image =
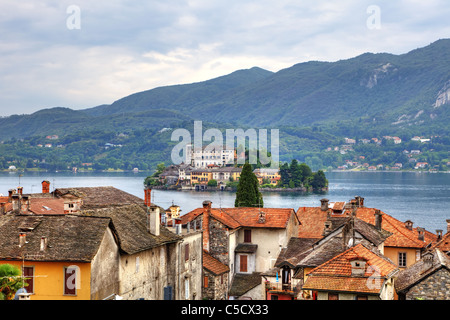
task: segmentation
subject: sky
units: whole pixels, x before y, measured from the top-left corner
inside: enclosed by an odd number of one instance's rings
[[[298,63],[315,60],[334,61],[351,58],[366,52],[402,54],[444,38],[450,38],[450,1],[446,0],[341,0],[337,1],[307,0],[268,0],[240,1],[189,0],[108,1],[62,0],[49,1],[23,0],[1,0],[0,5],[0,117],[15,114],[29,114],[45,108],[60,107],[83,109],[111,103],[130,94],[162,86],[203,81],[255,66],[275,72]]]

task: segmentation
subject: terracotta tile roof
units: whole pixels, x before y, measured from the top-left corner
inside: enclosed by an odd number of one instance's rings
[[[336,291],[365,293],[378,294],[381,289],[381,285],[386,278],[393,274],[397,269],[394,263],[386,258],[362,245],[358,244],[312,270],[308,273],[308,277],[303,286],[304,290]],[[364,275],[358,276],[352,275],[352,267],[350,262],[355,259],[366,260],[366,265]],[[378,279],[380,285],[370,285]]]
[[[297,215],[300,221],[300,225],[298,229],[298,238],[314,238],[319,239],[323,237],[324,226],[327,219],[327,211],[322,211],[320,207],[300,207],[297,212]]]
[[[271,228],[286,228],[290,218],[293,214],[295,217],[295,212],[293,209],[285,208],[259,208],[239,207],[237,208],[211,208],[211,216],[229,227],[233,229],[240,227]],[[205,208],[198,208],[180,217],[183,225],[191,221],[204,212]],[[259,218],[262,211],[265,215],[265,223],[259,223]]]
[[[440,249],[441,251],[445,253],[450,252],[450,232],[447,232],[446,234],[441,237],[443,238],[439,240],[434,243],[430,249],[431,250],[435,249],[436,248]]]
[[[382,221],[381,228],[392,233],[390,237],[386,239],[384,245],[388,247],[416,248],[421,248],[425,247],[428,243],[424,241],[418,239],[418,234],[415,232],[406,228],[405,223],[404,223],[381,211],[382,215]],[[375,208],[357,208],[356,212],[356,216],[361,219],[371,224],[375,224]]]
[[[385,240],[384,245],[388,247],[418,248],[422,248],[436,239],[436,236],[425,230],[425,241],[419,240],[417,230],[411,230],[407,229],[404,223],[381,211],[382,215],[382,229],[383,229],[393,234]],[[315,238],[319,239],[323,237],[325,223],[328,214],[332,217],[338,217],[335,213],[333,216],[331,208],[327,211],[322,211],[320,207],[300,207],[297,212],[297,215],[301,223],[299,227],[298,237],[303,238]],[[378,209],[362,207],[356,209],[356,217],[370,224],[375,225],[375,211]],[[351,213],[353,209],[346,209],[340,217],[348,217]]]
[[[203,251],[203,267],[212,273],[217,276],[225,273],[230,271],[229,267],[213,257],[204,250]]]
[[[35,214],[64,214],[64,199],[58,198],[31,198],[30,201],[30,206],[29,211],[33,212]]]
[[[98,250],[108,226],[111,226],[111,219],[107,218],[89,217],[85,217],[70,215],[13,215],[0,216],[0,237],[2,245],[0,247],[0,259],[5,260],[22,260],[22,253],[27,261],[66,261],[89,262],[93,259]],[[19,246],[19,233],[26,230],[26,239],[27,243],[21,248]],[[41,236],[47,237],[49,245],[45,251],[40,251]]]

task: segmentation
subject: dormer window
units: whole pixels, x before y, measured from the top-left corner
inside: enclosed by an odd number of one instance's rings
[[[352,276],[364,276],[366,267],[366,263],[367,261],[365,258],[361,257],[356,257],[352,259],[351,258],[350,262],[352,270]]]

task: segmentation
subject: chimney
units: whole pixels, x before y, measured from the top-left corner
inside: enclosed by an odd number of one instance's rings
[[[160,234],[160,223],[161,225],[160,216],[160,210],[158,206],[150,206],[152,207],[148,207],[147,214],[147,224],[148,232],[152,234],[152,235],[159,236]]]
[[[450,233],[450,219],[448,219],[446,220],[447,224],[447,233]]]
[[[377,209],[376,211],[375,209],[375,226],[377,230],[381,230],[382,224],[382,215],[381,211]]]
[[[42,193],[50,193],[50,182],[47,180],[43,180],[41,184],[42,184]]]
[[[321,210],[323,211],[327,211],[328,209],[328,204],[329,200],[327,199],[322,199],[320,200],[321,202]]]
[[[355,196],[356,203],[356,207],[359,208],[364,207],[364,198],[360,196]]]
[[[209,220],[211,212],[211,206],[212,202],[208,200],[207,200],[203,202],[203,219],[202,223],[203,229],[203,248],[204,250],[209,251]]]
[[[408,230],[412,230],[413,228],[413,222],[411,220],[407,220],[406,222],[405,220],[405,226]]]
[[[22,198],[20,200],[20,210],[22,213],[27,212],[29,211],[30,205],[29,197],[27,196],[22,196]]]
[[[43,237],[45,236],[41,237],[40,246],[40,251],[42,252],[46,251],[47,247],[48,240],[47,237]]]
[[[438,237],[437,239],[438,241],[442,239],[443,232],[444,231],[439,229],[435,231],[437,232],[436,233]]]
[[[331,230],[332,226],[332,225],[331,221],[327,220],[326,220],[324,224],[324,227],[323,236],[327,236],[330,232],[331,234],[332,228]]]
[[[13,211],[19,211],[20,209],[20,198],[18,194],[14,194],[13,196],[12,194],[12,207]]]
[[[262,211],[260,211],[259,214],[258,223],[263,224],[266,222],[266,213]]]
[[[7,203],[0,203],[0,215],[1,215],[5,214],[6,208],[5,210],[6,204]]]
[[[418,234],[418,240],[425,241],[424,236],[424,228],[419,227],[417,228]]]
[[[145,199],[144,200],[146,206],[149,207],[151,206],[151,193],[152,189],[147,187],[144,190]]]
[[[10,204],[12,201],[12,197],[14,193],[15,195],[16,190],[15,189],[12,189],[8,190],[8,200]]]
[[[21,247],[25,245],[26,243],[26,234],[25,232],[21,232],[19,235],[19,247]]]
[[[23,187],[20,187],[20,185],[17,189],[17,193],[20,195],[24,194],[23,193]]]
[[[423,258],[423,268],[422,272],[424,272],[430,269],[433,265],[434,254],[432,252],[428,252],[424,254],[422,260]]]

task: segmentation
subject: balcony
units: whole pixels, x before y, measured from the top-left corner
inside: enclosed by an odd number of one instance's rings
[[[302,287],[302,282],[300,281],[295,284],[290,283],[286,284],[281,283],[281,281],[279,282],[266,282],[265,285],[267,291],[273,293],[284,294],[288,295],[295,296],[299,293]]]

